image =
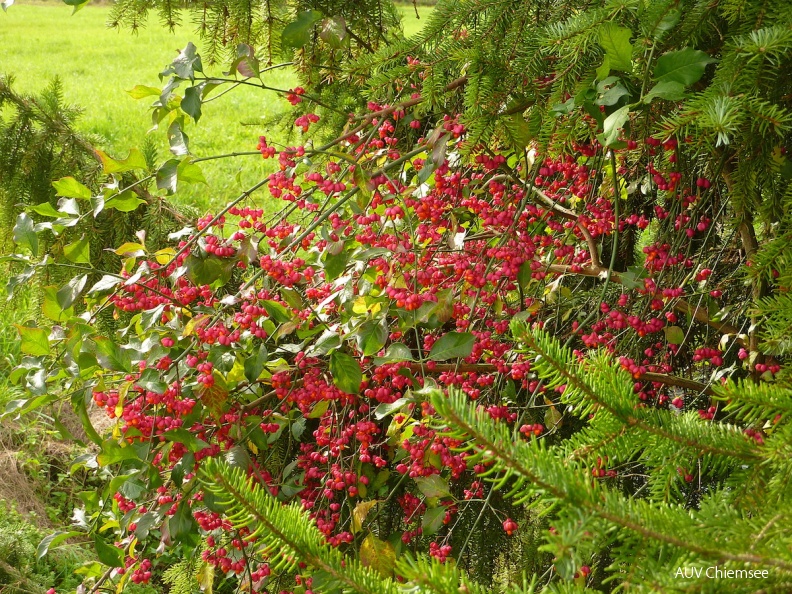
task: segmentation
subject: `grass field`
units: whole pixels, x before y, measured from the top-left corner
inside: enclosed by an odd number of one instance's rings
[[[78,126],[81,131],[99,136],[99,146],[114,156],[125,156],[130,147],[140,146],[151,126],[148,108],[150,101],[132,99],[125,91],[138,84],[160,86],[158,74],[190,40],[201,46],[197,36],[189,25],[171,34],[152,17],[148,26],[137,33],[107,29],[106,23],[110,10],[108,6],[88,6],[74,15],[70,6],[55,1],[47,3],[15,4],[5,13],[0,13],[0,73],[14,75],[17,91],[38,92],[57,76],[61,80],[66,101],[84,108],[84,113]],[[288,103],[274,94],[249,87],[239,87],[219,100],[205,105],[200,123],[188,130],[192,150],[198,157],[254,149],[258,136],[268,131],[255,126],[245,126],[241,123],[271,118],[287,111]],[[256,157],[216,161],[202,165],[209,185],[189,187],[179,193],[175,200],[190,202],[202,210],[230,199],[265,174],[264,163]],[[418,31],[424,20],[417,20],[412,5],[404,5],[401,9],[406,34]],[[288,89],[294,85],[293,77],[286,73],[272,75],[267,84]],[[154,131],[162,158],[168,154],[163,131]],[[419,7],[420,16],[426,16],[431,8]],[[218,67],[209,73],[218,75],[223,68]]]

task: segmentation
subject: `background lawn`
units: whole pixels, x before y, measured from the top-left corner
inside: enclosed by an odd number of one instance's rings
[[[198,36],[189,24],[171,33],[158,23],[156,15],[152,16],[148,25],[135,34],[127,30],[108,29],[106,24],[111,7],[90,5],[73,15],[71,7],[59,2],[31,4],[15,4],[5,13],[0,13],[0,73],[14,75],[16,91],[38,92],[57,76],[61,79],[65,101],[85,109],[78,127],[84,133],[95,135],[97,146],[115,156],[124,157],[131,147],[141,145],[152,123],[148,114],[149,98],[134,101],[125,91],[138,84],[161,86],[157,75],[190,40],[200,47]],[[273,93],[242,85],[219,100],[204,105],[201,123],[188,129],[193,154],[203,156],[255,149],[259,134],[267,133],[263,126],[250,125],[259,120],[266,120],[287,112],[290,104]],[[201,211],[231,199],[266,174],[265,162],[254,156],[216,161],[202,164],[209,186],[183,186],[175,200],[191,202]],[[425,20],[418,20],[412,4],[400,7],[407,35],[418,31]],[[295,79],[287,72],[276,72],[265,81],[276,88],[292,88]],[[168,154],[164,130],[154,132],[162,159]],[[428,15],[431,7],[418,7],[421,18]],[[220,66],[206,71],[219,75],[224,68]]]

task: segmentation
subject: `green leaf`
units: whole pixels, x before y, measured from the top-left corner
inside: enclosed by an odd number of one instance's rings
[[[87,200],[91,198],[92,194],[90,189],[72,177],[64,177],[52,183],[53,188],[56,190],[57,195],[70,198],[86,199]]]
[[[261,304],[267,312],[270,318],[279,323],[285,323],[292,320],[292,316],[286,308],[286,307],[276,301],[268,300],[263,300]]]
[[[159,96],[161,93],[161,89],[155,87],[143,85],[137,85],[131,89],[126,91],[132,98],[138,100],[150,96]]]
[[[597,136],[597,137],[604,146],[610,146],[617,142],[622,127],[629,119],[629,105],[625,105],[612,113],[605,120],[603,124],[603,133]]]
[[[167,389],[167,384],[161,379],[160,372],[154,368],[146,368],[141,374],[136,383],[145,390],[159,394],[163,394]]]
[[[190,535],[197,532],[198,526],[197,522],[193,519],[192,512],[185,498],[179,503],[179,507],[173,515],[168,523],[168,531],[173,539],[179,542],[189,539]]]
[[[43,287],[42,312],[44,316],[56,322],[62,322],[73,316],[73,308],[62,308],[58,303],[56,295],[56,288],[52,286]]]
[[[351,394],[358,394],[362,380],[362,371],[357,360],[347,354],[335,350],[331,355],[329,367],[332,375],[334,384],[342,391]]]
[[[599,30],[599,42],[604,50],[609,64],[609,68],[628,72],[632,72],[632,46],[629,40],[632,35],[631,30],[617,25],[613,23],[604,23]]]
[[[450,490],[449,492],[447,481],[443,479],[440,475],[435,474],[425,477],[416,477],[414,480],[419,490],[428,498],[437,497],[447,497],[451,495]]]
[[[131,190],[128,190],[117,194],[106,200],[104,205],[104,209],[115,209],[121,212],[131,212],[137,209],[142,204],[146,204],[146,201],[137,197]]]
[[[197,87],[190,87],[185,89],[184,96],[180,104],[181,109],[191,117],[192,117],[197,124],[202,114],[201,109],[201,90]]]
[[[313,419],[320,418],[323,416],[329,407],[330,401],[328,400],[321,400],[315,404],[307,416],[307,418]]]
[[[386,343],[388,336],[388,329],[384,322],[385,321],[369,320],[362,324],[356,333],[358,349],[362,352],[364,356],[370,356],[376,354]]]
[[[49,336],[50,332],[47,328],[29,327],[15,324],[21,339],[21,351],[26,354],[34,356],[47,355],[50,353],[49,342]]]
[[[406,398],[400,398],[391,403],[381,403],[375,408],[374,413],[376,419],[380,420],[401,409],[406,404],[410,401]]]
[[[104,292],[114,288],[125,279],[112,275],[103,275],[101,279],[98,281],[89,289],[88,294]]]
[[[181,428],[168,431],[163,434],[166,440],[183,444],[191,452],[196,453],[210,446],[208,443],[198,438],[191,432],[186,429]]]
[[[180,51],[179,55],[173,61],[161,74],[161,76],[166,76],[173,74],[177,77],[183,79],[194,79],[194,71],[203,72],[201,59],[197,52],[197,48],[192,42],[188,42],[184,49]]]
[[[57,210],[48,202],[44,202],[30,207],[30,210],[40,215],[45,216],[58,218],[63,217],[66,213],[61,212]]]
[[[94,347],[93,351],[99,363],[103,368],[115,371],[120,371],[131,372],[131,359],[129,353],[118,346],[112,339],[101,336],[97,336],[92,339]]]
[[[262,344],[259,348],[255,356],[246,356],[244,363],[244,373],[247,380],[251,383],[256,382],[263,371],[268,360],[268,352],[266,346]]]
[[[342,341],[338,333],[330,330],[325,330],[307,351],[310,356],[317,356],[326,355],[326,354],[342,345]]]
[[[609,76],[610,72],[610,62],[609,57],[605,54],[602,65],[597,68],[595,72],[597,80],[603,80]],[[569,103],[570,100],[573,106],[574,104],[574,99],[570,99],[567,103]]]
[[[190,158],[184,158],[179,164],[177,171],[177,177],[180,182],[193,183],[200,183],[207,184],[207,182],[200,167],[196,164],[192,162]]]
[[[282,47],[287,50],[291,49],[294,50],[302,48],[309,43],[311,33],[314,23],[321,19],[322,15],[319,11],[313,10],[308,10],[299,12],[296,20],[286,26],[283,30],[281,38]]]
[[[690,48],[680,50],[664,54],[658,60],[654,72],[655,79],[659,82],[676,82],[686,86],[690,85],[696,82],[703,76],[706,66],[717,61],[704,52]]]
[[[132,148],[129,153],[126,159],[120,160],[114,159],[99,149],[96,151],[103,164],[103,172],[106,174],[119,173],[136,170],[147,170],[147,165],[146,160],[143,154],[136,148]]]
[[[348,34],[345,20],[341,17],[326,18],[322,20],[319,37],[334,49],[339,49],[343,48],[348,40]]]
[[[685,92],[685,86],[679,82],[671,80],[667,80],[656,84],[644,97],[642,102],[649,104],[653,99],[658,98],[666,100],[677,101],[684,99],[686,97]]]
[[[63,247],[65,259],[77,264],[90,264],[90,240],[84,236],[82,238]]]
[[[685,336],[685,332],[681,327],[677,326],[671,326],[663,328],[667,342],[678,345],[684,341]]]
[[[376,357],[373,361],[375,365],[381,365],[387,363],[406,361],[413,361],[414,359],[411,351],[409,347],[402,343],[393,343],[387,349],[384,357]]]
[[[189,143],[189,139],[183,128],[183,122],[179,119],[175,119],[170,125],[168,129],[167,134],[170,150],[175,156],[182,156],[189,153],[188,145]]]
[[[464,358],[471,354],[475,341],[475,336],[470,333],[448,332],[433,344],[429,354],[429,359],[439,361],[455,358]]]
[[[446,507],[442,506],[427,509],[422,518],[422,523],[423,535],[430,536],[436,533],[442,527],[446,512]]]
[[[175,159],[170,159],[159,167],[156,173],[156,188],[164,190],[169,194],[175,193],[177,189],[179,160]]]
[[[82,532],[72,531],[58,531],[45,537],[40,543],[37,548],[37,559],[40,560],[47,554],[50,548],[55,546],[68,539],[77,536],[81,536]]]
[[[18,215],[13,231],[13,239],[16,244],[21,247],[28,247],[34,255],[38,255],[38,237],[34,229],[34,222],[24,211]]]
[[[225,261],[215,256],[211,255],[203,259],[194,255],[189,255],[185,262],[188,277],[192,283],[198,286],[207,285],[211,285],[216,287],[225,285],[230,279],[234,260],[228,260]]]
[[[105,565],[111,567],[122,567],[124,557],[123,550],[114,546],[106,544],[99,534],[94,535],[94,541],[95,547],[99,561]]]
[[[85,288],[87,281],[87,275],[82,275],[72,279],[58,291],[56,297],[58,305],[64,310],[68,310]]]
[[[123,447],[112,439],[107,439],[101,443],[101,451],[97,456],[97,463],[101,466],[106,467],[110,465],[129,460],[138,460],[140,459],[134,447],[128,445]]]
[[[326,251],[324,262],[324,268],[326,280],[330,281],[335,279],[342,274],[346,267],[348,259],[348,253],[342,249],[339,253],[335,254]]]

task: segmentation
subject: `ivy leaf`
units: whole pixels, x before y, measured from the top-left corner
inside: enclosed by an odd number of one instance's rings
[[[21,339],[21,351],[26,354],[34,356],[48,355],[50,351],[49,344],[49,330],[45,328],[29,327],[15,324]]]
[[[67,260],[77,264],[90,264],[90,240],[84,236],[82,238],[65,246],[63,250]]]
[[[366,567],[370,567],[384,577],[391,577],[396,563],[396,556],[394,548],[389,542],[380,540],[370,533],[364,540],[361,545],[359,554],[361,564]]]
[[[436,474],[425,477],[416,477],[414,480],[419,490],[428,498],[437,497],[447,497],[451,495],[446,481],[440,476]]]
[[[599,30],[599,43],[604,50],[609,64],[609,68],[628,72],[632,72],[632,53],[633,47],[629,40],[632,35],[631,30],[617,25],[613,23],[604,23]]]
[[[698,81],[703,75],[707,65],[717,61],[704,52],[690,48],[680,50],[664,54],[658,60],[654,72],[655,79],[659,82],[675,82],[688,86]]]
[[[387,340],[388,336],[388,329],[383,321],[370,320],[363,323],[356,332],[358,349],[362,352],[364,356],[370,356],[381,350]]]
[[[322,14],[318,11],[314,10],[308,10],[299,12],[296,20],[288,24],[283,30],[281,38],[282,47],[287,50],[291,49],[294,50],[302,48],[309,43],[311,31],[314,24],[322,18]]]
[[[64,177],[52,183],[53,188],[56,190],[57,195],[70,198],[86,199],[90,199],[92,195],[91,190],[73,177]]]
[[[24,211],[18,215],[13,231],[13,239],[16,244],[21,247],[28,247],[34,255],[38,255],[38,237],[34,229],[34,222]]]
[[[433,344],[429,354],[429,359],[436,361],[440,361],[455,358],[465,358],[471,354],[475,341],[474,335],[470,333],[448,332]]]
[[[97,534],[94,537],[94,541],[95,547],[99,561],[105,565],[111,567],[122,567],[124,554],[121,549],[108,544]]]
[[[332,375],[334,384],[342,391],[351,394],[358,394],[362,380],[362,371],[357,360],[345,353],[339,351],[335,351],[331,354],[329,367]]]

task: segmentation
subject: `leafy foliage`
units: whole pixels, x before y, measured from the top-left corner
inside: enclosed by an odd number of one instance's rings
[[[11,377],[29,393],[9,406],[9,413],[29,412],[68,397],[97,450],[74,465],[113,474],[103,491],[86,497],[77,524],[92,537],[100,563],[123,571],[86,571],[88,588],[166,581],[174,588],[213,588],[217,575],[242,589],[390,592],[401,578],[417,591],[685,590],[720,591],[723,579],[680,582],[675,568],[718,563],[727,571],[760,571],[745,588],[790,589],[788,395],[786,330],[792,318],[786,292],[789,109],[788,5],[781,2],[761,14],[726,3],[440,1],[427,28],[414,40],[390,36],[389,8],[378,2],[352,6],[264,5],[264,21],[247,5],[198,6],[210,61],[224,42],[235,46],[227,79],[207,77],[199,48],[190,43],[162,73],[163,89],[137,88],[137,95],[154,97],[153,121],[167,123],[172,156],[158,168],[134,151],[124,161],[100,154],[106,183],[94,188],[66,178],[55,183],[62,200],[18,215],[14,234],[24,271],[11,282],[19,285],[51,266],[38,247],[67,236],[56,261],[85,269],[47,294],[45,319],[18,327],[24,358]],[[296,108],[294,126],[313,137],[294,147],[275,146],[262,135],[256,150],[278,168],[219,211],[167,236],[167,246],[132,234],[112,244],[120,265],[113,270],[92,257],[90,235],[65,235],[112,209],[127,213],[153,201],[133,192],[151,181],[163,195],[201,178],[184,129],[218,87],[245,84],[267,89],[266,66],[282,50],[301,71],[307,88],[275,89]],[[118,20],[130,25],[151,7],[175,25],[170,6],[119,2]],[[93,405],[113,419],[113,431],[101,436],[89,421]],[[256,202],[262,190],[285,203],[281,213],[265,213]],[[105,336],[93,323],[111,311],[120,330]],[[177,560],[191,564],[183,574],[161,569]],[[100,527],[113,528],[115,548]]]

